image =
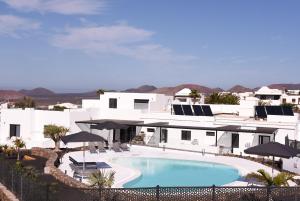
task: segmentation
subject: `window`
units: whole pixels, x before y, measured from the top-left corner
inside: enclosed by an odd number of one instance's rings
[[[16,124],[10,124],[10,137],[20,137],[20,125]]]
[[[206,134],[206,136],[215,136],[215,132],[207,131]]]
[[[181,132],[181,140],[185,140],[190,141],[191,139],[191,131],[183,130]]]
[[[134,99],[134,109],[145,110],[147,110],[148,109],[149,101],[148,99]]]
[[[298,98],[298,104],[300,104],[300,98]]]
[[[295,103],[296,101],[296,99],[292,99],[292,103]]]
[[[270,142],[270,136],[259,136],[259,144],[264,144]]]
[[[160,142],[162,142],[167,143],[168,135],[168,130],[166,129],[162,129],[161,131],[160,138]]]
[[[232,134],[232,148],[239,148],[239,134],[233,133]]]
[[[115,98],[110,98],[109,101],[109,108],[117,108],[117,99]]]
[[[153,128],[147,128],[147,132],[155,132],[155,129]]]
[[[286,98],[283,98],[282,101],[284,105],[286,102]]]

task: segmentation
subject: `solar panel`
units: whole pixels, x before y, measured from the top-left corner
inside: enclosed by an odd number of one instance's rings
[[[283,114],[283,115],[290,116],[294,116],[294,114],[292,108],[293,107],[282,106]]]
[[[182,106],[180,105],[173,105],[174,113],[176,115],[184,115],[182,108]]]
[[[202,110],[201,106],[199,105],[192,105],[194,112],[195,115],[198,116],[205,116],[203,111]]]
[[[213,116],[212,110],[211,110],[210,106],[206,105],[203,105],[201,106],[203,111],[206,117],[207,116]]]
[[[192,116],[193,116],[193,112],[191,108],[191,105],[182,105],[183,110],[185,115]]]
[[[259,118],[267,118],[267,114],[264,106],[256,106],[255,109],[255,115]]]
[[[280,106],[264,106],[266,107],[267,115],[283,115],[282,107]]]

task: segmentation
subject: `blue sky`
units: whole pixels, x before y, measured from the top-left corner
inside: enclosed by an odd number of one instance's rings
[[[172,86],[183,83],[193,83],[216,87],[228,88],[236,84],[252,87],[274,83],[299,83],[300,65],[300,1],[295,0],[275,1],[267,0],[237,1],[191,0],[187,1],[181,0],[65,0],[0,0],[0,62],[1,75],[0,84],[1,88],[13,89],[30,88],[40,86],[45,87],[58,91],[79,91],[92,90],[97,88],[122,89],[147,84],[158,86]]]

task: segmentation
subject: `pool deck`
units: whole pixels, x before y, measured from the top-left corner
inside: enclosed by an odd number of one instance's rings
[[[104,162],[111,166],[108,170],[112,170],[116,172],[115,177],[115,182],[113,186],[115,188],[121,188],[126,183],[140,176],[141,172],[137,169],[128,168],[112,162],[112,158],[127,157],[134,157],[157,158],[188,160],[210,162],[228,165],[237,169],[242,177],[251,172],[255,172],[259,169],[263,169],[271,174],[272,170],[271,168],[256,162],[251,161],[244,159],[235,157],[223,156],[218,156],[207,154],[204,155],[201,153],[190,152],[174,150],[170,150],[166,149],[165,152],[162,148],[158,148],[139,146],[131,146],[130,151],[120,152],[117,153],[108,149],[106,153],[95,153],[91,154],[88,150],[85,153],[86,162]],[[70,164],[69,157],[70,156],[74,158],[78,161],[83,161],[83,151],[78,151],[76,152],[72,152],[65,154],[62,160],[62,163],[59,168],[64,172],[66,171],[69,176],[73,177],[73,172],[68,164]],[[248,183],[244,181],[236,181],[224,186],[246,186]],[[279,171],[274,170],[275,176]],[[82,182],[88,183],[87,179]]]

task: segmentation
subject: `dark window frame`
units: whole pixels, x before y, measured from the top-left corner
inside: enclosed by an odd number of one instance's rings
[[[181,140],[187,141],[191,141],[191,131],[189,130],[182,130],[181,133]]]
[[[109,98],[109,108],[112,109],[116,109],[118,104],[118,102],[117,98]]]
[[[19,135],[21,135],[20,131],[21,133],[21,125],[19,124],[10,124],[9,131],[10,138],[13,137],[22,137]],[[19,127],[19,132],[17,132],[18,129],[17,128]]]
[[[211,137],[215,136],[215,132],[211,131],[206,131],[206,136],[211,136]]]
[[[163,142],[163,140],[165,144],[166,143],[168,142],[168,130],[166,129],[161,129],[160,138],[160,142]]]
[[[263,142],[263,138],[268,138],[268,142],[265,143],[271,142],[271,137],[269,136],[263,135],[259,135],[259,146],[261,144],[265,144]]]
[[[153,128],[147,128],[147,132],[153,132],[154,134],[155,130],[154,128]]]
[[[238,142],[240,142],[239,138],[239,134],[237,133],[232,133],[232,144],[231,142],[232,148],[239,148],[240,143]],[[237,141],[233,141],[233,136],[236,136],[235,140]]]

